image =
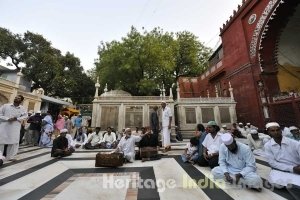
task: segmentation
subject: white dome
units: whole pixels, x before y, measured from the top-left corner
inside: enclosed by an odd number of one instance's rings
[[[104,93],[103,93],[99,96],[104,97],[117,97],[128,96],[132,96],[131,94],[125,91],[121,90],[111,90],[111,91]]]

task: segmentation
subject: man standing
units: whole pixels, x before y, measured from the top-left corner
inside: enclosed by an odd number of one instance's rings
[[[288,184],[292,184],[300,186],[300,142],[286,137],[282,136],[282,131],[279,124],[275,122],[272,122],[265,125],[268,132],[272,139],[268,141],[265,145],[265,149],[266,157],[268,158],[268,162],[272,169],[270,173],[268,181],[272,184],[275,184],[283,186],[287,186]]]
[[[153,108],[153,112],[151,113],[150,120],[150,124],[152,132],[155,136],[158,136],[159,128],[159,121],[157,112],[158,108],[158,106],[154,106]]]
[[[26,119],[27,115],[26,111],[24,107],[20,105],[23,102],[24,98],[22,95],[17,95],[14,100],[13,104],[9,103],[10,104],[4,104],[4,105],[0,107],[0,151],[4,153],[4,147],[7,143],[6,156],[6,158],[9,160],[13,158],[17,153],[18,152],[20,133],[21,125],[21,121]]]
[[[77,131],[81,126],[82,128],[82,115],[81,114],[77,114],[79,115],[75,118],[74,123],[74,124],[76,131],[75,133],[76,135]]]
[[[41,128],[42,120],[41,111],[37,111],[35,114],[28,119],[27,123],[30,123],[29,130],[29,136],[31,139],[30,143],[28,144],[31,144],[35,146],[38,146],[41,132]]]
[[[162,110],[162,125],[163,143],[164,151],[166,151],[171,150],[170,141],[171,130],[172,114],[171,109],[167,106],[165,101],[163,101],[161,102]]]
[[[256,172],[256,167],[255,158],[251,151],[251,149],[246,145],[235,141],[230,133],[225,133],[221,135],[222,143],[220,147],[219,154],[219,166],[212,169],[212,173],[215,179],[221,179],[225,178],[229,183],[242,184],[258,191],[262,191],[262,181],[260,177]]]

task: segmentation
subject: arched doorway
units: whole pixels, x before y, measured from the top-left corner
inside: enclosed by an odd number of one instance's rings
[[[270,17],[269,21],[265,26],[264,32],[262,33],[259,51],[259,63],[262,69],[261,78],[265,86],[265,90],[269,105],[270,116],[271,120],[274,120],[286,125],[300,125],[300,36],[300,5],[299,1],[288,0],[283,3],[279,4]]]

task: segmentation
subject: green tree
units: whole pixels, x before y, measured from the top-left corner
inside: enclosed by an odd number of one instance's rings
[[[8,59],[12,60],[6,64],[15,66],[19,71],[21,67],[20,65],[24,62],[24,53],[26,49],[26,47],[23,42],[21,36],[18,34],[14,34],[7,29],[0,27],[0,58],[4,60]]]
[[[94,93],[94,83],[90,77],[84,72],[83,68],[80,64],[80,60],[72,54],[68,52],[63,56],[60,51],[52,46],[51,42],[46,39],[41,35],[27,31],[24,35],[14,34],[7,29],[0,28],[0,59],[6,60],[4,59],[11,58],[11,64],[19,70],[21,69],[21,64],[24,65],[23,72],[26,78],[33,81],[33,85],[32,89],[43,88],[47,96],[70,97],[76,102],[81,103],[90,103],[90,100]]]
[[[56,87],[61,89],[63,91],[58,91],[58,93],[64,93],[64,96],[68,97],[72,97],[71,98],[73,102],[82,103],[91,103],[93,95],[94,95],[95,89],[94,85],[95,85],[94,81],[85,73],[83,68],[80,64],[80,59],[76,57],[72,54],[68,52],[67,51],[66,55],[61,57],[60,61],[61,67],[62,65],[62,70],[59,77],[60,77],[61,85],[64,85],[64,87]],[[60,83],[59,81],[56,83]]]
[[[23,42],[26,47],[26,51],[24,53],[25,62],[26,66],[23,71],[26,78],[33,81],[33,89],[39,88],[43,88],[46,94],[52,96],[58,96],[55,91],[57,86],[57,81],[59,81],[60,72],[62,67],[59,61],[59,57],[61,56],[61,52],[57,49],[53,48],[50,42],[45,39],[42,35],[37,34],[27,31],[24,35]]]
[[[134,95],[158,95],[159,91],[157,88],[164,84],[166,88],[171,87],[177,80],[179,76],[196,76],[205,69],[208,58],[211,52],[211,50],[198,41],[196,36],[189,32],[185,31],[174,34],[166,32],[159,28],[154,28],[151,32],[144,31],[142,34],[132,27],[129,33],[121,41],[103,42],[100,44],[98,52],[99,56],[99,60],[96,64],[96,73],[100,78],[102,90],[106,82],[111,89],[122,89],[129,92]]]

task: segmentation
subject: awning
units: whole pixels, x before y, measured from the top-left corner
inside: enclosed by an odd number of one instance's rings
[[[79,110],[72,108],[65,108],[61,111],[69,111],[73,113],[78,113],[79,115],[80,111]]]
[[[43,95],[41,98],[42,100],[56,104],[63,105],[69,105],[67,106],[73,105],[71,103],[57,99],[55,99],[55,98]]]
[[[72,108],[65,108],[61,110],[63,111],[59,112],[63,115],[66,115],[70,117],[72,115],[77,115],[81,112],[80,111]]]

